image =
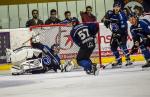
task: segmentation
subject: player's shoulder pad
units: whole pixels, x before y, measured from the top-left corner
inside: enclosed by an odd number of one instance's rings
[[[150,25],[150,22],[148,20],[144,19],[139,19],[139,23],[143,26],[146,25]]]
[[[72,29],[75,30],[76,30],[85,26],[86,25],[80,24],[78,25],[77,25]]]
[[[112,10],[109,10],[105,13],[109,15],[113,14],[113,11]]]
[[[121,14],[126,16],[125,12],[123,11],[120,12]]]

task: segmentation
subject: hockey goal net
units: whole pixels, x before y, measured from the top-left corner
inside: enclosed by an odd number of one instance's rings
[[[63,24],[50,24],[52,25],[47,25],[33,26],[30,28],[31,34],[32,32],[32,37],[38,37],[39,41],[44,44],[49,46],[50,47],[54,44],[59,44],[60,48],[60,55],[61,61],[62,63],[67,60],[74,60],[74,62],[76,62],[75,59],[79,49],[79,47],[75,45],[70,36],[70,32],[72,28],[72,26],[70,26]],[[98,44],[100,44],[99,37],[98,39],[99,35],[98,33],[97,36],[96,47],[91,57],[92,61],[96,63],[100,64],[101,60],[100,53],[100,49]]]

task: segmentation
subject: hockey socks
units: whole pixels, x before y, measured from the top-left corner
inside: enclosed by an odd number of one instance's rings
[[[143,45],[140,46],[142,54],[144,55],[145,60],[149,60],[150,58],[150,51]]]

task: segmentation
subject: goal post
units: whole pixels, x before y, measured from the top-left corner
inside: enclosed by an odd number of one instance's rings
[[[75,60],[78,52],[79,48],[73,41],[70,35],[70,32],[72,28],[73,27],[65,24],[51,24],[49,25],[42,25],[34,26],[30,27],[30,31],[31,31],[33,37],[36,36],[37,36],[39,40],[42,44],[47,45],[50,47],[54,44],[59,44],[60,48],[60,54],[61,62],[64,63],[64,61],[68,60],[72,60],[73,59],[75,63],[77,61]],[[96,47],[94,51],[93,52],[93,53],[90,58],[91,58],[93,62],[98,64],[102,64],[101,59],[100,37],[100,32],[99,32],[96,37],[97,38],[96,41]]]

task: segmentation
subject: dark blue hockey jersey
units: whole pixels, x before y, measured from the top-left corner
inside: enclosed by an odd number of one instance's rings
[[[70,34],[72,38],[76,45],[77,44],[79,47],[84,48],[91,48],[95,47],[95,39],[96,35],[99,30],[99,25],[96,23],[85,23],[87,24],[82,24],[74,26],[71,31]]]
[[[137,25],[135,25],[137,26],[133,25],[130,27],[130,31],[132,35],[134,41],[140,41],[140,39],[144,40],[144,38],[147,38],[147,35],[150,35],[150,22],[149,21],[145,19],[140,19],[142,20],[139,20]]]
[[[127,22],[127,18],[124,12],[122,11],[117,14],[116,14],[112,11],[110,10],[106,13],[105,18],[109,20],[110,20],[110,24],[111,26],[112,32],[116,32],[120,30],[120,31],[123,35],[125,33],[126,35],[127,31],[126,33],[127,29],[127,25],[128,27]]]
[[[54,52],[51,47],[50,49],[48,46],[41,43],[32,43],[32,47],[38,49],[42,50],[44,53],[45,54],[47,55],[46,59],[49,59],[47,60],[52,59],[55,61],[55,63],[59,65],[60,63],[60,57],[56,54],[54,54]],[[44,59],[44,58],[43,57],[43,59]]]

